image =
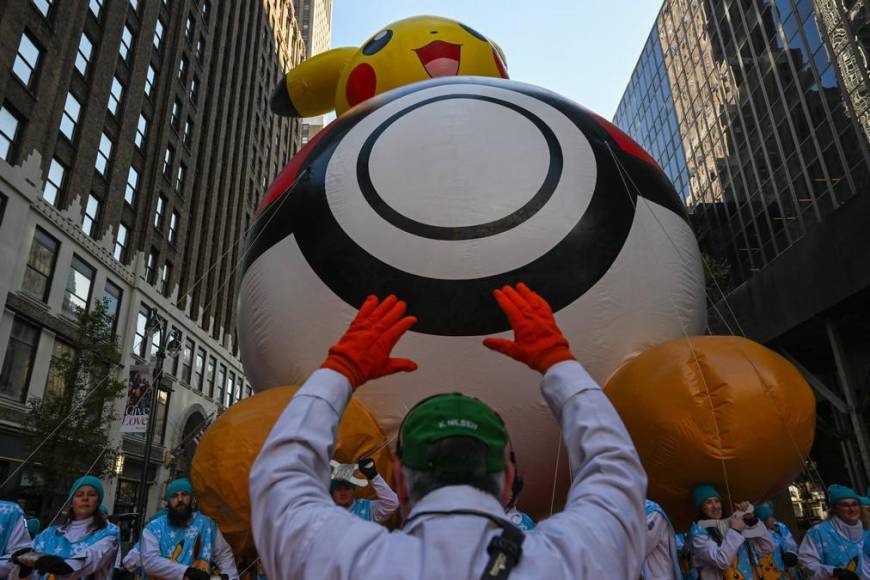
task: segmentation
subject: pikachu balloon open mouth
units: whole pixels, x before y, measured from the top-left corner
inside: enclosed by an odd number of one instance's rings
[[[283,116],[302,117],[321,115],[334,110],[340,115],[350,108],[378,94],[403,86],[432,78],[461,75],[508,78],[504,56],[499,46],[468,26],[447,18],[431,16],[417,16],[392,23],[375,34],[360,47],[342,47],[325,52],[305,61],[287,73],[283,82],[276,88],[271,101],[273,111]]]

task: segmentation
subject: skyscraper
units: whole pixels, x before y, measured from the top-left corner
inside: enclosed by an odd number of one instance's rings
[[[684,197],[707,262],[711,328],[714,332],[740,334],[764,343],[794,360],[809,379],[819,398],[819,424],[813,456],[826,480],[848,482],[863,490],[870,479],[870,454],[863,401],[870,395],[867,327],[870,323],[870,266],[865,249],[870,241],[866,220],[870,215],[870,87],[867,56],[870,27],[870,6],[856,0],[665,0],[613,120],[656,157]]]
[[[332,26],[332,0],[294,0],[294,4],[301,31],[305,43],[306,59],[332,48],[331,34]],[[307,118],[302,121],[301,134],[303,146],[326,125],[326,116],[322,115],[318,117]]]
[[[9,460],[0,461],[0,477],[9,472],[26,453],[19,440],[23,402],[45,393],[53,356],[70,351],[75,306],[86,308],[105,297],[111,306],[126,366],[148,359],[155,349],[146,343],[145,324],[152,313],[182,337],[180,357],[167,361],[163,370],[174,390],[160,392],[155,452],[152,456],[152,499],[159,495],[159,484],[170,475],[186,469],[191,450],[189,442],[206,419],[250,393],[237,354],[235,334],[235,276],[244,251],[244,236],[264,189],[300,145],[300,123],[270,114],[268,96],[283,71],[300,62],[305,47],[289,0],[218,2],[211,0],[9,0],[0,11],[0,175],[0,299],[6,305],[0,323],[0,410],[7,420],[0,432]],[[116,434],[124,455],[105,501],[129,512],[142,464],[142,440]],[[9,483],[26,497],[29,470]]]

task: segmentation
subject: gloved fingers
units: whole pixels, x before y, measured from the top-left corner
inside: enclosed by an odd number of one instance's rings
[[[418,366],[415,362],[409,359],[399,358],[394,358],[388,360],[387,368],[388,374],[392,374],[400,372],[412,372],[417,370]]]
[[[484,346],[492,350],[500,353],[512,358],[517,359],[521,352],[516,343],[510,340],[499,338],[485,338],[483,341]]]
[[[506,294],[502,290],[496,289],[493,294],[500,308],[504,313],[511,327],[516,331],[517,327],[522,324],[525,318],[523,314],[520,310]]]
[[[551,313],[552,311],[548,302],[540,295],[532,290],[524,283],[520,282],[516,287],[518,294],[522,297],[535,309]]]
[[[507,285],[502,288],[502,291],[519,311],[527,318],[532,309],[532,308],[528,301],[517,292],[513,287]]]
[[[360,308],[354,320],[355,322],[367,318],[371,313],[377,306],[379,301],[376,295],[369,295],[364,302]]]
[[[376,322],[382,319],[395,305],[398,301],[397,297],[393,294],[391,294],[382,301],[373,310],[368,317],[371,321]]]
[[[378,342],[384,344],[387,348],[387,356],[401,337],[407,330],[417,322],[416,317],[411,316],[407,316],[393,323],[390,327],[386,329],[378,340]],[[402,310],[404,313],[404,308]]]
[[[375,330],[384,331],[392,326],[404,316],[407,306],[406,302],[399,299],[390,310],[383,314],[383,315],[380,319],[375,321]]]

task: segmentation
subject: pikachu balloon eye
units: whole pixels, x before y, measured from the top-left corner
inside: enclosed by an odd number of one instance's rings
[[[386,29],[379,32],[364,45],[362,49],[362,53],[367,56],[371,56],[377,53],[387,45],[393,36],[392,30]]]
[[[465,24],[459,23],[459,26],[473,36],[484,42],[489,42],[488,39],[478,32]]]

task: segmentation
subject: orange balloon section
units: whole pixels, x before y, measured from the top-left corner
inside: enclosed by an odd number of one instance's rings
[[[756,503],[770,497],[787,486],[799,473],[812,445],[815,426],[815,397],[810,387],[797,369],[781,356],[761,345],[740,337],[724,336],[702,336],[668,341],[645,351],[619,368],[607,382],[605,392],[615,406],[632,437],[649,479],[648,496],[663,505],[678,530],[685,530],[695,514],[690,492],[696,484],[710,483],[716,486],[723,498],[723,511],[730,511],[729,496],[733,502],[747,500]]]
[[[253,558],[256,550],[251,530],[249,484],[249,472],[272,428],[298,388],[294,386],[269,389],[233,405],[208,429],[197,449],[191,468],[191,476],[201,510],[216,521],[237,557]],[[393,461],[386,437],[368,408],[355,398],[351,399],[338,429],[338,441],[334,459],[343,463],[352,463],[365,456],[372,456],[375,460],[378,471],[388,482],[392,482]],[[358,489],[358,497],[374,497],[372,486]]]

